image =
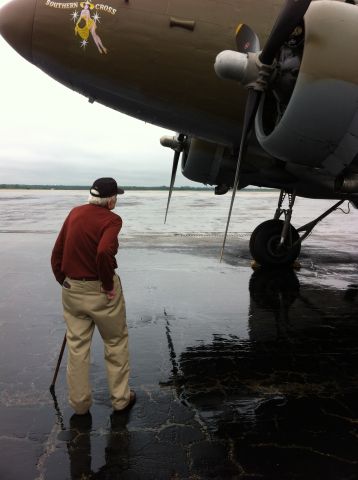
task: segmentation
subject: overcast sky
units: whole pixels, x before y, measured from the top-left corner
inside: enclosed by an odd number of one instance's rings
[[[137,185],[146,186],[169,185],[172,161],[172,151],[161,147],[159,140],[162,135],[173,133],[126,116],[95,103],[91,105],[86,98],[66,88],[52,79],[20,56],[0,37],[1,74],[0,79],[1,104],[0,113],[0,183],[52,184],[87,185],[100,176],[114,176],[121,185]],[[199,185],[184,178],[178,168],[177,185]],[[0,0],[1,7],[7,0]]]

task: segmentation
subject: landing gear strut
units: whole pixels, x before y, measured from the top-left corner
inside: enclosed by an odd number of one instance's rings
[[[254,230],[251,236],[249,245],[251,254],[255,261],[264,266],[285,266],[292,265],[300,253],[302,241],[310,234],[313,229],[320,221],[338,208],[345,200],[341,200],[334,205],[316,219],[297,229],[294,228],[291,224],[292,211],[296,196],[295,192],[287,192],[282,190],[279,197],[278,206],[275,213],[274,219],[263,222]],[[286,198],[288,201],[288,208],[283,208],[283,204]],[[279,219],[282,215],[284,219]],[[302,232],[301,236],[298,234]]]

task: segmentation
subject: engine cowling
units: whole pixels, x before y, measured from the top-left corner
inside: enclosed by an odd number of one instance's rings
[[[268,95],[263,96],[256,119],[256,135],[261,145],[270,155],[285,161],[321,169],[331,175],[338,175],[354,161],[358,151],[358,11],[356,6],[335,1],[313,1],[305,17],[305,42],[302,60],[295,85],[284,112],[277,116],[277,112],[272,107],[272,97]]]
[[[218,185],[224,183],[230,185],[232,184],[234,168],[235,168],[235,160],[229,148],[223,145],[209,142],[196,138],[192,138],[187,146],[186,151],[183,152],[181,168],[184,176],[193,181],[203,183],[209,185]]]

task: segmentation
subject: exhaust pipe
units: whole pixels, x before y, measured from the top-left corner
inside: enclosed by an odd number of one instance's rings
[[[340,176],[336,178],[335,183],[335,191],[341,193],[346,193],[351,194],[358,193],[358,176],[357,172],[352,174],[347,175],[349,176]]]

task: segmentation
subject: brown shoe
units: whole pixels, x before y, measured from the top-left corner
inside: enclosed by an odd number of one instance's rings
[[[118,413],[116,412],[120,413],[129,411],[134,405],[136,402],[136,395],[135,391],[131,390],[130,391],[130,398],[128,404],[122,409],[116,409],[115,412]]]

